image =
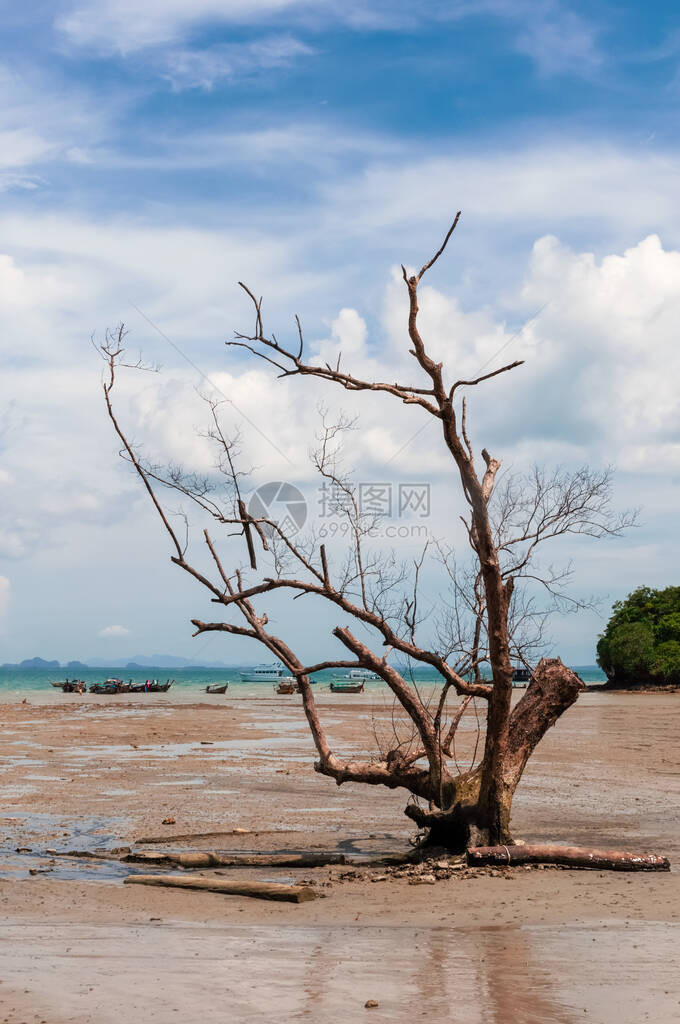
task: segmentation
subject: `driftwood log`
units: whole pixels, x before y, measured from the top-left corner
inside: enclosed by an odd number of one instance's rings
[[[245,854],[226,854],[204,851],[196,851],[181,853],[146,851],[136,851],[121,857],[122,861],[126,863],[172,864],[184,868],[235,867],[314,867],[330,865],[341,865],[347,862],[344,854],[318,853]]]
[[[472,847],[467,849],[467,861],[470,866],[541,864],[553,864],[576,868],[628,871],[670,871],[670,863],[667,858],[651,854],[636,854],[627,852],[595,849],[574,846],[570,847],[549,844],[547,845],[523,845]]]
[[[296,829],[262,829],[232,828],[234,829],[180,834],[170,834],[162,836],[143,836],[134,840],[135,845],[156,844],[168,844],[180,842],[188,842],[195,840],[216,839],[225,837],[291,833]]]
[[[123,880],[125,884],[160,886],[215,892],[230,895],[236,895],[269,900],[299,903],[314,900],[317,895],[311,887],[303,885],[288,885],[279,883],[252,881],[225,881],[214,878],[167,875],[130,875]]]

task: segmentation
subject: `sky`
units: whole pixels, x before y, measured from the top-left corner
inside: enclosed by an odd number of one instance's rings
[[[531,464],[614,466],[616,505],[640,507],[640,525],[621,540],[562,544],[554,558],[575,561],[574,594],[597,597],[600,608],[553,622],[554,651],[573,664],[589,664],[612,602],[641,585],[678,584],[680,312],[680,14],[671,3],[570,3],[553,0],[344,3],[285,0],[73,0],[25,5],[1,2],[0,113],[0,663],[37,655],[64,660],[165,652],[197,659],[206,639],[191,640],[190,618],[215,616],[201,590],[170,564],[168,545],[119,451],[103,408],[100,364],[90,338],[124,320],[131,348],[163,367],[160,374],[130,375],[120,385],[120,419],[150,457],[210,472],[199,390],[223,396],[226,429],[240,431],[252,485],[288,481],[303,491],[311,522],[322,506],[307,454],[318,429],[318,403],[362,417],[346,456],[360,483],[430,485],[429,534],[460,545],[461,495],[433,424],[386,396],[368,401],[297,380],[277,381],[272,369],[223,343],[253,321],[239,279],[265,297],[266,326],[288,339],[300,314],[311,357],[337,357],[356,373],[412,372],[400,263],[415,267],[434,253],[458,208],[463,214],[449,248],[422,286],[422,327],[430,348],[457,377],[517,357],[526,365],[470,396],[469,425],[477,451],[485,445],[512,471]],[[267,602],[273,623],[307,658],[338,650],[328,631],[339,621],[322,608]],[[215,637],[205,649],[205,660],[258,661],[262,654],[246,642]],[[413,558],[421,541],[408,532],[394,541],[400,557]]]

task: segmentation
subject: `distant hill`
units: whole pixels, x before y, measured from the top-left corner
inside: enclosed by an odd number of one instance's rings
[[[127,670],[134,671],[146,671],[152,668],[174,669],[181,672],[184,666],[169,665],[165,664],[165,665],[149,660],[149,662],[145,664],[141,664],[138,662],[129,662],[123,667]],[[204,665],[197,665],[192,663],[190,667],[193,670],[201,670],[211,667]]]
[[[17,667],[20,668],[56,669],[60,667],[59,661],[55,660],[45,660],[39,657],[35,657],[30,659],[26,659],[20,662]]]
[[[83,669],[88,669],[90,666],[77,660],[73,660],[68,662],[65,666],[65,668],[70,669],[82,670]]]
[[[133,670],[152,668],[166,668],[180,670],[186,667],[193,669],[203,668],[212,669],[223,669],[233,667],[229,664],[221,661],[211,662],[202,661],[200,665],[192,662],[189,658],[157,653],[150,656],[136,655],[131,658],[88,658],[89,667],[120,667]]]

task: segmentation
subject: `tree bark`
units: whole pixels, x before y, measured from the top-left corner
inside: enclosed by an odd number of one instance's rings
[[[510,828],[512,801],[528,759],[547,731],[574,702],[584,687],[583,682],[558,659],[543,658],[539,663],[527,688],[509,716],[507,738],[501,751],[495,751],[493,762],[489,762],[485,753],[480,765],[471,772],[454,778],[444,792],[444,807],[435,811],[425,811],[415,805],[408,805],[405,813],[421,827],[430,830],[425,843],[461,852],[470,846],[513,844]],[[499,756],[498,768],[495,762]]]
[[[639,871],[649,870],[660,871],[670,871],[670,863],[668,858],[653,854],[635,854],[627,852],[592,849],[581,847],[567,847],[551,844],[548,845],[510,846],[500,846],[469,848],[467,852],[468,863],[472,866],[498,865],[547,864],[563,865],[570,867],[606,870]]]

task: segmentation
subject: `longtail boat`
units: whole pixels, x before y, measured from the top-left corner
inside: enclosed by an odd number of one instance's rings
[[[211,684],[206,686],[205,692],[209,694],[224,694],[229,686],[228,682],[222,685],[216,684]]]
[[[277,694],[292,694],[300,690],[296,681],[293,677],[285,677],[278,682],[278,683],[274,685],[274,689]]]
[[[84,680],[71,680],[67,679],[63,681],[52,681],[51,684],[53,687],[61,689],[65,693],[83,693],[87,691],[87,686]]]
[[[124,684],[122,679],[115,678],[110,678],[101,683],[95,683],[90,685],[89,690],[90,693],[98,694],[113,695],[123,692],[123,686],[127,686],[127,692],[130,692],[130,684]]]
[[[167,692],[174,682],[174,680],[167,680],[165,684],[160,684],[156,679],[148,685],[148,692]]]
[[[359,693],[364,691],[364,687],[365,685],[363,681],[359,683],[341,682],[332,682],[330,684],[330,691],[338,693]]]

